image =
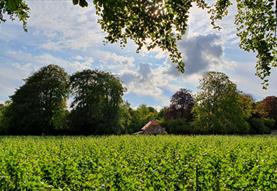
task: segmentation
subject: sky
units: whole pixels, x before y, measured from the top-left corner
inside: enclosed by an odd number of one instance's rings
[[[253,96],[256,100],[260,100],[269,95],[277,95],[277,71],[273,68],[270,79],[270,84],[267,90],[262,89],[261,80],[255,76],[255,68],[256,58],[254,53],[246,52],[239,48],[239,40],[236,36],[234,23],[235,7],[231,7],[228,16],[219,24],[223,27],[221,31],[215,30],[210,26],[207,13],[195,7],[190,10],[189,28],[183,39],[178,42],[178,46],[182,53],[186,66],[186,72],[182,74],[176,70],[176,65],[171,63],[167,53],[157,48],[151,51],[144,49],[136,54],[136,46],[131,40],[124,49],[117,44],[105,44],[103,41],[106,34],[100,29],[92,2],[86,9],[78,6],[73,6],[71,0],[56,1],[45,0],[43,1],[26,1],[31,9],[28,24],[28,32],[24,32],[21,22],[15,21],[9,21],[0,24],[0,103],[5,102],[18,88],[24,84],[23,80],[43,66],[54,64],[61,66],[70,74],[85,69],[97,69],[110,72],[119,77],[122,81],[127,90],[124,95],[124,100],[128,101],[132,107],[137,107],[143,103],[158,109],[169,105],[170,97],[181,88],[190,89],[194,95],[198,92],[199,81],[205,71],[220,71],[228,75],[233,82],[237,84],[238,89]]]

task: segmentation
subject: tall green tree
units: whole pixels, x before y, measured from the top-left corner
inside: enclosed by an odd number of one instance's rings
[[[124,90],[120,80],[116,77],[109,73],[95,70],[83,70],[85,71],[78,72],[71,76],[70,81],[70,85],[73,96],[73,101],[71,105],[72,110],[71,115],[72,128],[80,133],[87,134],[105,134],[118,133],[119,111],[120,105],[122,102],[122,98]]]
[[[248,129],[248,125],[245,119],[243,110],[240,104],[240,98],[239,94],[236,89],[236,85],[232,82],[229,79],[224,73],[218,72],[208,72],[204,74],[203,78],[200,82],[200,91],[196,98],[196,103],[194,108],[195,120],[196,125],[205,133],[221,134],[230,133],[246,133]]]
[[[177,43],[187,31],[189,14],[194,3],[198,7],[209,12],[211,24],[216,28],[221,28],[215,23],[227,15],[231,5],[235,2],[237,6],[237,13],[235,17],[235,24],[237,28],[237,34],[240,39],[240,47],[246,51],[252,51],[257,54],[256,73],[263,81],[265,89],[268,83],[267,78],[270,74],[271,69],[277,66],[277,39],[276,34],[277,20],[276,1],[272,0],[215,0],[211,1],[205,0],[134,0],[115,0],[111,1],[103,0],[94,0],[93,2],[96,8],[96,13],[99,17],[99,22],[103,30],[107,33],[106,40],[112,43],[119,42],[123,47],[129,39],[133,40],[138,46],[137,52],[145,45],[149,50],[158,47],[168,52],[172,61],[177,64],[179,70],[184,72],[184,62],[180,52],[177,47]],[[25,27],[29,9],[24,0],[0,0],[0,20],[4,21],[2,12],[17,16],[22,21]],[[88,5],[87,0],[73,0],[73,4],[78,4],[83,7]]]
[[[12,102],[7,113],[6,114],[8,119],[9,133],[14,133],[35,134],[48,133],[54,131],[55,129],[62,128],[63,124],[63,119],[66,114],[66,100],[68,96],[69,92],[69,77],[67,73],[60,67],[56,65],[49,65],[42,68],[38,71],[25,80],[25,84],[17,90],[13,96],[10,97]]]

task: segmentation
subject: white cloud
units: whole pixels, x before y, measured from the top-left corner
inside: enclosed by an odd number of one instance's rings
[[[4,96],[7,101],[8,96],[12,95],[16,89],[20,87],[24,83],[22,79],[25,79],[40,68],[47,65],[51,64],[55,64],[60,66],[64,68],[67,72],[71,73],[85,69],[89,69],[93,67],[93,59],[90,57],[82,57],[82,61],[80,56],[67,60],[63,58],[54,56],[46,53],[38,55],[34,55],[30,53],[21,51],[9,51],[4,54],[7,61],[0,62],[0,93],[1,91],[0,98]],[[6,100],[0,100],[0,101],[4,102]]]
[[[235,19],[235,16],[237,12],[236,6],[236,2],[232,1],[233,5],[230,6],[228,10],[229,14],[222,19],[220,22],[220,19],[217,23],[221,28],[221,30],[213,29],[213,28],[210,23],[210,16],[206,11],[199,8],[194,5],[190,11],[189,24],[189,29],[185,37],[192,37],[196,35],[207,34],[215,34],[221,37],[224,47],[234,47],[234,46],[238,48],[239,39],[236,35],[236,27],[234,23]]]
[[[95,14],[95,9],[92,3],[86,8],[82,8],[78,6],[73,6],[71,1],[29,1],[28,3],[31,9],[30,15],[30,19],[28,25],[30,32],[36,30],[38,35],[43,35],[47,38],[46,42],[42,43],[39,47],[50,50],[57,50],[72,49],[76,50],[89,48],[96,47],[103,44],[104,34],[100,29],[100,27],[97,23],[97,18]]]
[[[14,66],[15,65],[9,64],[1,64],[0,62],[0,94],[0,104],[2,101],[2,103],[8,100],[8,96],[10,96],[14,93],[15,89],[19,87],[23,83],[22,79],[26,78],[26,74],[25,71],[19,69]]]
[[[134,94],[157,100],[156,106],[166,106],[169,102],[170,94],[183,87],[191,90],[195,93],[200,79],[203,72],[211,70],[226,72],[234,82],[238,83],[239,88],[258,97],[273,94],[277,95],[277,87],[273,82],[277,81],[276,72],[272,74],[271,85],[266,93],[261,88],[260,81],[254,76],[255,70],[255,58],[253,63],[243,63],[242,58],[248,61],[253,55],[244,54],[238,48],[238,39],[235,34],[235,28],[233,24],[235,11],[234,7],[230,8],[231,15],[227,17],[220,23],[223,29],[219,31],[214,30],[210,25],[209,16],[203,10],[193,7],[189,19],[189,30],[180,43],[187,66],[187,73],[182,74],[176,70],[176,65],[169,61],[167,53],[158,48],[149,51],[142,49],[139,55],[135,53],[135,46],[133,42],[129,43],[126,48],[121,49],[117,46],[109,45],[104,46],[103,42],[105,34],[101,31],[92,2],[88,8],[82,8],[72,5],[72,1],[30,1],[31,15],[28,25],[29,33],[23,32],[22,23],[16,22],[11,25],[10,21],[0,25],[0,42],[6,43],[6,47],[0,47],[0,97],[10,95],[23,83],[23,79],[41,67],[50,64],[57,64],[64,68],[70,73],[85,69],[94,68],[112,72],[121,78],[128,90],[127,94]],[[236,56],[241,58],[233,61]]]
[[[56,57],[50,54],[46,53],[40,54],[38,55],[34,55],[30,53],[21,51],[11,51],[7,52],[6,57],[6,58],[11,60],[15,63],[16,63],[17,68],[21,70],[26,71],[32,72],[39,69],[40,67],[45,66],[51,64],[55,64],[60,66],[64,68],[69,72],[71,73],[73,72],[91,68],[94,61],[93,58],[89,57],[83,58],[82,60],[74,59],[74,58],[66,60],[66,59],[60,57]]]
[[[122,66],[133,67],[135,63],[133,62],[135,61],[134,57],[123,56],[115,53],[114,52],[100,51],[95,55],[100,59],[98,61],[104,64],[108,64],[113,63],[121,64],[124,65]]]
[[[277,84],[274,82],[277,82],[277,71],[276,69],[272,71],[271,75],[269,78],[269,86],[267,90],[262,89],[262,80],[255,76],[255,69],[254,64],[256,63],[235,63],[237,67],[234,68],[230,70],[227,69],[223,71],[230,77],[230,78],[233,82],[237,84],[238,89],[243,91],[244,92],[253,95],[257,100],[262,99],[267,96],[275,95],[276,97],[277,93]]]

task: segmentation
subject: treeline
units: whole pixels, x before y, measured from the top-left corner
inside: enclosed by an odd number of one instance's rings
[[[190,91],[186,89],[181,89],[174,94],[171,98],[169,106],[157,111],[155,108],[144,105],[140,106],[136,109],[131,108],[129,103],[123,101],[122,97],[125,90],[120,80],[112,74],[106,72],[95,70],[85,70],[74,74],[70,76],[60,67],[56,65],[49,65],[42,68],[25,80],[25,84],[16,90],[15,94],[11,96],[9,101],[0,106],[0,133],[14,135],[92,135],[115,134],[128,134],[136,132],[150,120],[156,119],[160,122],[161,126],[165,127],[168,133],[175,134],[261,134],[270,133],[271,129],[277,129],[277,97],[273,96],[268,97],[259,102],[255,102],[251,96],[237,90],[236,86],[225,74],[218,72],[209,72],[204,74],[200,82],[199,91],[196,95],[192,95]],[[70,107],[67,106],[70,99]]]
[[[56,65],[49,65],[44,67],[25,80],[25,84],[17,90],[8,103],[2,108],[1,130],[3,134],[31,134],[35,135],[48,134],[111,134],[118,133],[119,125],[119,110],[124,90],[120,80],[109,73],[95,70],[85,70],[74,74],[70,76],[60,67]],[[70,108],[67,108],[68,97],[71,101]]]

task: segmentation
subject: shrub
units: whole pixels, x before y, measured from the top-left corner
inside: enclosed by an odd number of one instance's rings
[[[194,128],[191,122],[188,122],[182,119],[175,119],[171,120],[166,120],[161,123],[161,126],[164,127],[169,134],[194,134],[196,133]]]
[[[252,134],[269,134],[271,133],[271,129],[274,125],[275,124],[275,120],[267,118],[251,118],[249,121],[249,123],[251,127],[249,132]]]

